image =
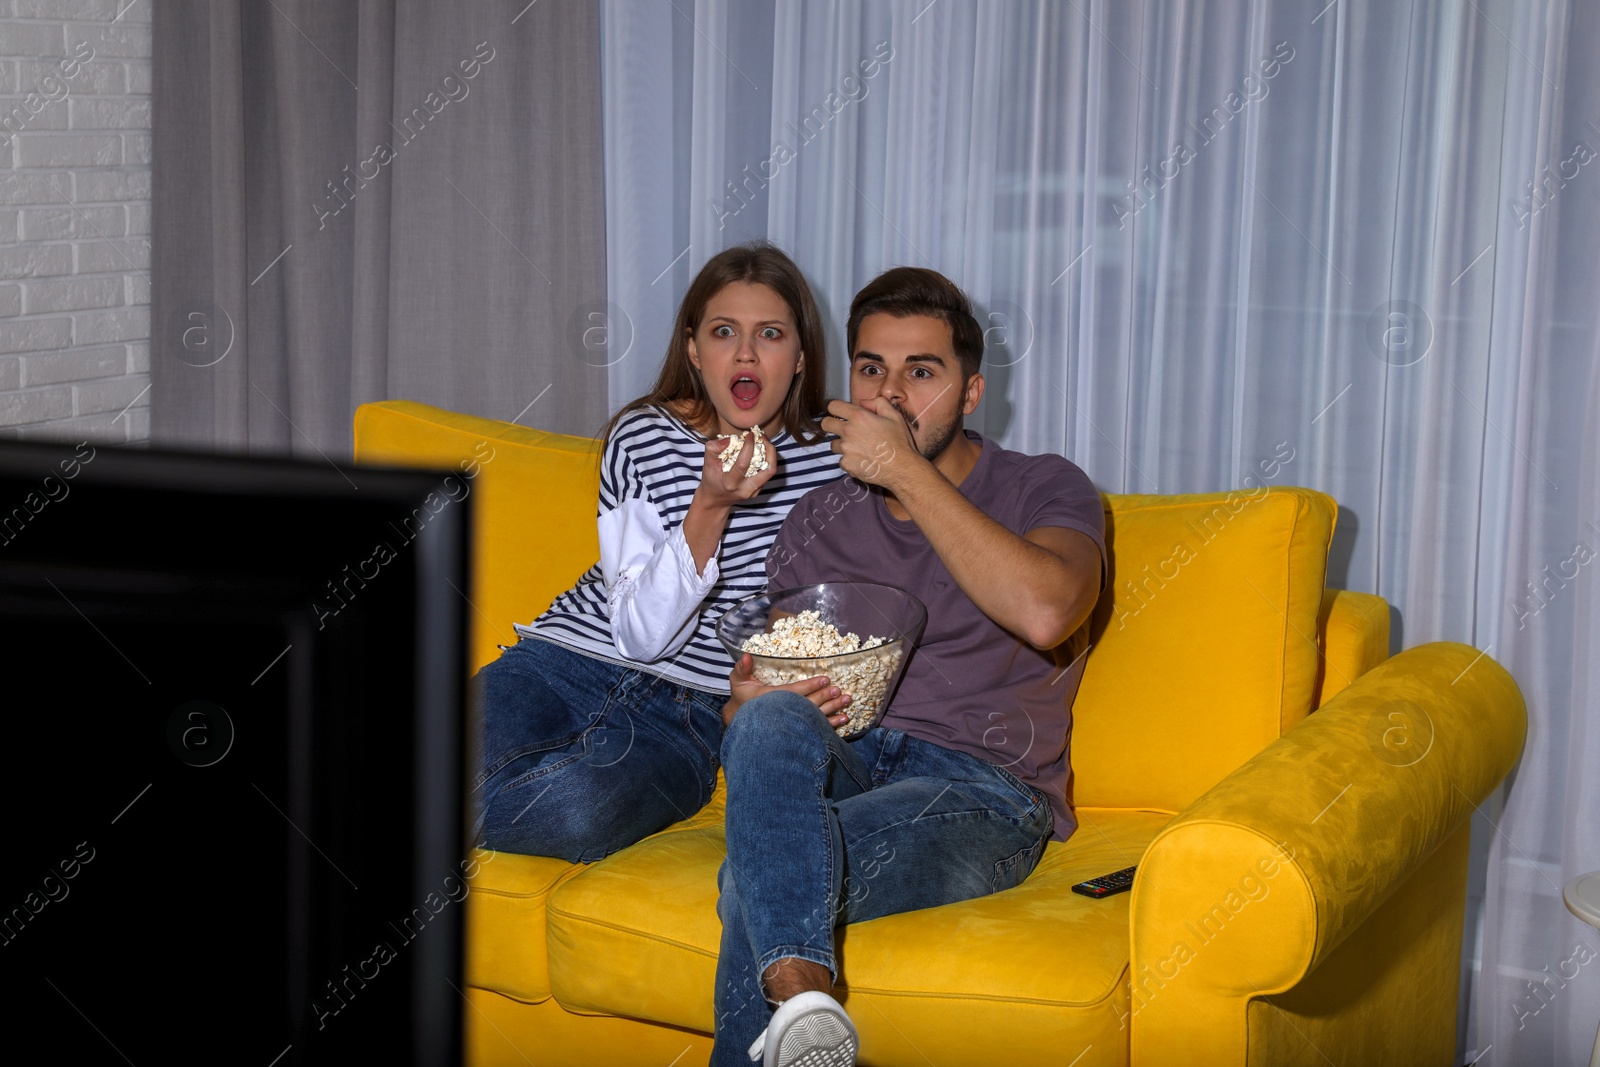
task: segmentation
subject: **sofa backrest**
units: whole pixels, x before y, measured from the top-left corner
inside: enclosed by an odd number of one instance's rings
[[[473,671],[498,657],[498,645],[515,643],[514,623],[531,621],[597,560],[599,551],[596,514],[599,479],[599,442],[588,438],[549,433],[407,401],[386,401],[362,405],[354,417],[354,449],[357,462],[464,470],[462,464],[476,464],[476,471],[466,483],[475,502],[472,565],[470,661]]]
[[[1275,488],[1246,492],[1182,496],[1106,495],[1104,501],[1112,585],[1096,609],[1072,735],[1075,804],[1178,811],[1305,716],[1313,705],[1318,666],[1318,612],[1322,602],[1326,559],[1337,510],[1332,499],[1311,489]],[[530,621],[597,559],[598,441],[548,433],[406,401],[363,404],[353,420],[357,461],[474,470],[469,482],[475,506],[470,653],[474,670],[498,656],[497,645],[514,643],[512,623]]]
[[[1110,495],[1104,496],[1112,581],[1096,607],[1082,683],[1075,704],[1071,751],[1074,774],[1073,802],[1079,806],[1180,810],[1310,713],[1318,671],[1317,625],[1337,504],[1314,489],[1264,486],[1254,491],[1188,495]]]

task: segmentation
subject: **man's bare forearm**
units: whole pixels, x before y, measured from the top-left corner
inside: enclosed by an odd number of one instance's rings
[[[1052,551],[1014,533],[976,507],[932,464],[918,457],[919,462],[907,463],[893,480],[892,492],[925,536],[964,593],[994,622],[1039,648],[1052,648],[1071,635],[1091,613],[1099,586],[1099,570],[1087,575]]]

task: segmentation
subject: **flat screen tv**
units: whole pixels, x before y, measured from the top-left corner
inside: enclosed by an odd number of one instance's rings
[[[471,872],[464,827],[465,681],[470,500],[461,474],[155,450],[0,442],[0,649],[5,659],[0,892],[0,997],[13,1042],[30,1033],[59,1062],[158,1064],[456,1064],[460,1058],[462,905]]]

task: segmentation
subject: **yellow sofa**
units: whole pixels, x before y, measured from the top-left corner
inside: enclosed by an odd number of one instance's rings
[[[1114,581],[1097,610],[1071,741],[1079,831],[1066,843],[1051,843],[1024,885],[987,898],[879,919],[841,929],[842,1000],[862,1035],[862,1064],[1009,1065],[1441,1065],[1452,1062],[1471,814],[1518,760],[1526,733],[1525,705],[1512,678],[1471,646],[1437,642],[1388,656],[1388,606],[1376,596],[1323,588],[1336,504],[1317,491],[1276,487],[1225,494],[1104,498]],[[723,853],[721,789],[705,810],[595,865],[485,852],[468,901],[467,1044],[472,1065],[683,1065],[706,1062],[718,928],[715,875]],[[399,401],[363,405],[354,418],[359,462],[452,467],[476,459],[472,657],[481,666],[596,558],[597,443]],[[1139,863],[1133,892],[1096,901],[1068,891],[1075,881]]]

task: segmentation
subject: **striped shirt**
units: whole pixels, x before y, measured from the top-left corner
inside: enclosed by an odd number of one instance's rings
[[[520,635],[548,640],[587,655],[653,671],[682,684],[725,695],[733,660],[716,636],[716,623],[737,601],[767,590],[769,548],[793,504],[808,491],[839,479],[839,462],[826,439],[805,447],[784,430],[768,440],[780,456],[775,473],[754,497],[732,507],[716,556],[697,576],[680,528],[702,476],[706,439],[660,407],[650,406],[631,412],[618,423],[604,449],[598,507],[602,558],[532,623],[515,627]],[[613,612],[630,610],[629,630],[644,626],[674,637],[658,642],[669,649],[658,659],[639,662],[619,650],[621,645],[635,647],[638,639],[622,640],[622,619],[614,627]],[[642,599],[630,604],[633,591]],[[667,618],[658,618],[668,604]]]

